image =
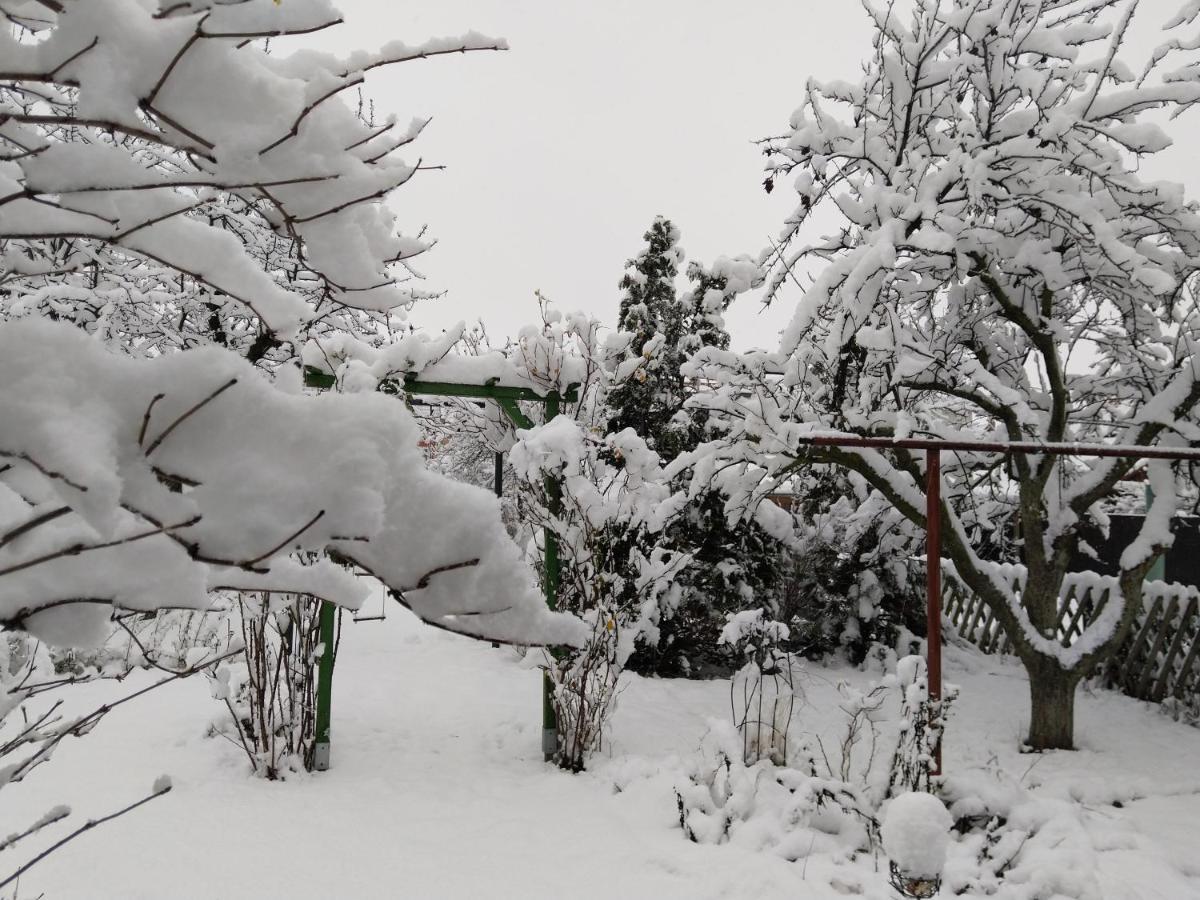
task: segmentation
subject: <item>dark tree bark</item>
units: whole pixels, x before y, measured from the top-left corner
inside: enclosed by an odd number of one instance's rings
[[[1027,742],[1030,748],[1037,750],[1064,749],[1074,749],[1073,734],[1075,693],[1079,678],[1076,672],[1063,669],[1054,658],[1038,655],[1025,663],[1029,677],[1031,706],[1031,719]]]

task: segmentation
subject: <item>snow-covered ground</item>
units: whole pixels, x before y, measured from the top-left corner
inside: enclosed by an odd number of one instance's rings
[[[237,747],[205,736],[206,724],[220,711],[201,678],[170,685],[116,711],[88,738],[61,747],[53,761],[24,783],[5,789],[0,831],[7,832],[58,802],[73,803],[78,818],[108,812],[145,793],[159,773],[171,773],[176,788],[164,797],[73,842],[29,874],[18,896],[66,900],[193,898],[474,898],[666,900],[891,897],[884,860],[876,867],[868,857],[836,869],[828,859],[789,862],[768,851],[688,843],[679,828],[673,790],[713,716],[727,716],[727,684],[630,678],[615,718],[612,745],[586,774],[571,776],[541,763],[539,748],[539,673],[518,667],[512,652],[438,632],[399,611],[385,621],[346,626],[335,682],[333,769],[275,784],[252,779]],[[945,746],[949,773],[1006,772],[1029,789],[1030,805],[1064,825],[1062,856],[1052,849],[1042,865],[1100,888],[1103,898],[1150,900],[1200,899],[1200,856],[1194,851],[1200,822],[1200,730],[1172,723],[1149,706],[1105,691],[1079,696],[1078,752],[1026,756],[1016,752],[1027,705],[1025,678],[1013,663],[950,650],[948,677],[963,689]],[[836,681],[868,682],[866,673],[810,666],[797,729],[837,732]],[[151,677],[140,672],[123,684],[88,685],[78,691],[80,701],[123,695]],[[1026,880],[1006,887],[1001,897],[1025,898],[1064,896]]]

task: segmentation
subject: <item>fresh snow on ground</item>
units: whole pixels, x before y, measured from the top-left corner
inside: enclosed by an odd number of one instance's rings
[[[23,783],[7,788],[0,830],[7,833],[60,802],[72,803],[78,823],[142,796],[161,772],[171,774],[175,788],[166,796],[73,842],[28,874],[18,896],[66,900],[237,900],[241,898],[502,898],[573,900],[789,900],[891,897],[884,858],[834,866],[826,856],[793,862],[735,845],[696,845],[684,840],[672,791],[697,750],[709,717],[728,716],[728,683],[629,678],[615,716],[612,742],[587,773],[569,776],[540,759],[540,673],[520,667],[513,651],[438,632],[398,609],[384,622],[346,624],[335,677],[333,769],[275,784],[251,777],[238,747],[204,732],[220,709],[201,678],[172,684],[116,711],[88,737],[62,746],[53,760]],[[948,648],[948,679],[962,687],[946,742],[946,771],[985,779],[1002,770],[1030,790],[1028,809],[1052,809],[1066,823],[1064,855],[1040,863],[1101,885],[1104,900],[1184,900],[1200,897],[1200,862],[1195,853],[1195,830],[1200,821],[1200,730],[1174,723],[1145,704],[1108,692],[1080,692],[1076,752],[1021,756],[1016,749],[1028,703],[1025,678],[1017,664]],[[843,678],[863,687],[876,675],[809,664],[794,728],[837,736],[836,683]],[[152,678],[138,672],[121,684],[90,684],[74,690],[73,704],[124,695]],[[1015,883],[997,897],[1055,897]]]

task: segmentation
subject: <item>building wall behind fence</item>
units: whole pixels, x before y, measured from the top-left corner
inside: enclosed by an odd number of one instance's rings
[[[1110,515],[1110,527],[1107,539],[1098,534],[1088,536],[1087,541],[1097,552],[1097,559],[1079,553],[1072,561],[1072,571],[1092,570],[1104,575],[1116,576],[1118,572],[1118,561],[1122,552],[1136,537],[1142,526],[1143,515]],[[1172,531],[1175,536],[1175,542],[1165,555],[1165,581],[1200,588],[1200,516],[1180,516],[1172,519]]]

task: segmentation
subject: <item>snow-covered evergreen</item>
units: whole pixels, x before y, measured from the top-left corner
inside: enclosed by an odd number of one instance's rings
[[[612,385],[604,399],[610,410],[609,431],[632,427],[668,466],[706,438],[708,415],[700,409],[685,409],[688,398],[700,390],[696,380],[683,377],[682,368],[691,356],[705,347],[728,349],[730,339],[722,316],[736,297],[761,283],[761,269],[751,259],[722,257],[709,267],[695,261],[686,266],[691,289],[678,293],[675,281],[685,258],[678,227],[659,216],[644,236],[645,250],[627,263],[619,309],[618,330],[608,343]],[[687,555],[693,562],[677,574],[678,590],[669,595],[671,604],[660,611],[658,630],[640,645],[630,664],[635,670],[666,675],[712,675],[738,664],[716,641],[727,614],[763,604],[778,608],[786,555],[783,545],[756,522],[730,515],[725,498],[718,490],[692,490],[686,511],[671,521],[654,543]],[[676,467],[671,476],[678,489],[685,489],[687,475]]]

